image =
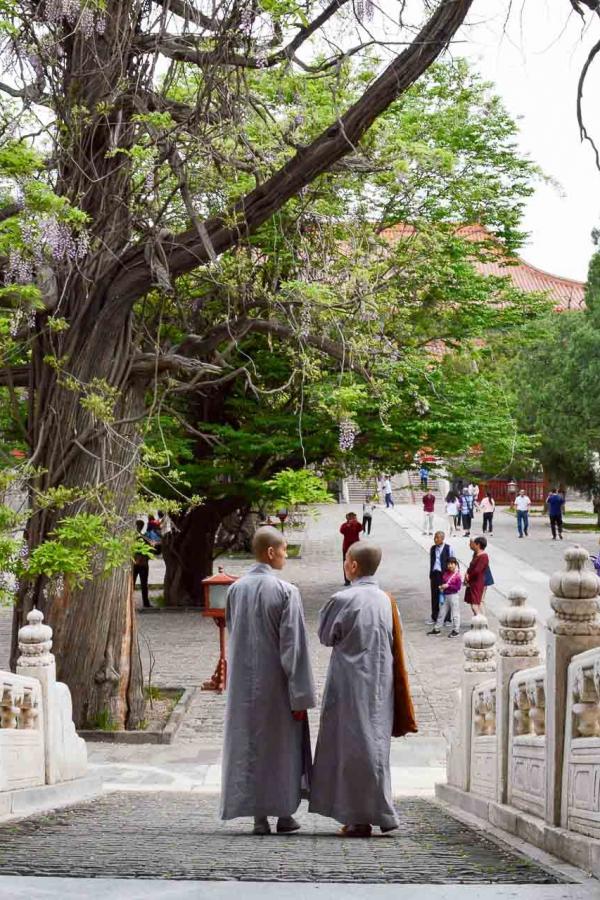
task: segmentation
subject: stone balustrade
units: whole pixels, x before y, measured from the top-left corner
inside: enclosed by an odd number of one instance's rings
[[[0,671],[0,792],[16,789],[29,785],[40,785],[45,783],[44,721],[41,685],[36,679]]]
[[[523,671],[516,672],[511,679],[509,691],[512,713],[509,731],[508,762],[508,784],[507,797],[508,803],[514,807],[541,817],[545,815],[546,770],[545,727],[545,686],[546,670],[544,665]]]
[[[587,550],[576,546],[565,550],[565,568],[550,577],[552,616],[546,626],[546,665],[540,665],[535,611],[527,606],[527,593],[518,587],[510,592],[507,607],[499,614],[499,644],[482,616],[475,617],[464,641],[464,668],[456,728],[451,737],[448,760],[448,784],[436,786],[437,796],[580,866],[600,877],[600,668],[600,629],[599,580],[589,565]]]
[[[471,746],[470,775],[470,789],[473,793],[495,799],[497,787],[497,769],[496,760],[497,756],[496,725],[496,679],[491,679],[477,685],[472,694],[472,723]]]
[[[561,821],[562,827],[600,839],[600,698],[600,648],[596,648],[574,656],[569,666],[567,689],[567,704]]]
[[[19,656],[16,674],[0,671],[0,818],[24,810],[28,803],[37,808],[44,808],[43,792],[38,791],[31,794],[32,789],[86,781],[87,765],[87,753],[85,743],[77,734],[72,720],[72,707],[70,693],[66,685],[56,681],[56,663],[52,652],[52,629],[43,623],[43,613],[35,609],[28,614],[28,624],[19,630]],[[83,793],[72,790],[65,801],[96,793],[98,786],[94,778],[94,786],[86,782]],[[47,801],[49,806],[60,805],[61,800],[55,790]],[[23,797],[28,790],[28,799]]]

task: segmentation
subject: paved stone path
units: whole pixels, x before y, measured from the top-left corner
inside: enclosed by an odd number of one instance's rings
[[[148,794],[112,794],[96,801],[31,820],[0,827],[0,873],[49,876],[181,879],[306,882],[333,882],[417,884],[463,883],[546,884],[560,883],[560,876],[490,841],[482,832],[472,830],[431,802],[412,799],[399,804],[400,829],[390,835],[364,840],[339,840],[336,822],[303,813],[299,816],[306,829],[297,834],[256,839],[238,823],[220,823],[217,819],[216,799],[172,793],[158,800]]]

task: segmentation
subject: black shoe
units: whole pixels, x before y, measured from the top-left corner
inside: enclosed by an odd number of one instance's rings
[[[440,629],[436,627],[435,627],[426,633],[429,635],[436,635],[440,634]]]
[[[564,535],[560,534],[559,535],[560,540],[563,540],[563,536]]]
[[[255,818],[254,823],[253,830],[253,834],[262,836],[271,834],[271,828],[267,818],[265,817],[263,818]]]
[[[448,635],[449,638],[454,638],[452,637],[460,636],[460,631],[452,630]]]

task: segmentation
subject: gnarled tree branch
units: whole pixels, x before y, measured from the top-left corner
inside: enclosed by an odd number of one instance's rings
[[[448,44],[465,19],[473,0],[443,0],[411,45],[404,50],[351,108],[308,146],[300,150],[274,175],[247,195],[224,215],[209,219],[204,223],[210,242],[217,256],[239,243],[240,238],[253,232],[304,187],[345,156],[355,151],[356,146],[375,120],[426,71]],[[150,288],[152,280],[142,247],[137,246],[124,253],[117,264],[117,270],[107,276],[106,315],[112,315],[113,305],[129,307]],[[174,237],[172,241],[164,244],[171,275],[175,277],[207,263],[208,253],[195,227]]]

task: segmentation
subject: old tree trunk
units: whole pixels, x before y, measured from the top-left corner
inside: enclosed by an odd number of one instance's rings
[[[29,545],[35,548],[51,535],[59,517],[83,511],[110,515],[116,530],[130,527],[140,440],[139,424],[144,412],[144,383],[132,377],[132,308],[107,302],[105,272],[132,237],[128,204],[131,186],[131,169],[126,157],[110,155],[111,146],[128,149],[135,133],[123,115],[112,121],[104,112],[111,88],[123,77],[124,50],[131,42],[137,17],[135,4],[111,4],[104,37],[95,40],[93,55],[84,36],[75,31],[65,43],[67,60],[62,78],[63,98],[57,99],[58,112],[68,118],[67,98],[91,112],[89,125],[69,134],[68,148],[58,145],[58,193],[69,198],[90,216],[91,250],[83,264],[75,267],[66,260],[54,266],[55,287],[45,299],[50,310],[58,303],[58,314],[70,324],[68,330],[56,333],[46,327],[47,314],[38,313],[32,346],[29,380],[28,435],[36,472],[31,483],[31,515],[28,527]],[[15,610],[13,629],[13,660],[16,653],[16,634],[33,605],[41,608],[54,631],[54,645],[59,675],[71,689],[76,724],[93,724],[102,713],[118,726],[135,727],[143,716],[143,686],[132,595],[131,571],[129,566],[92,579],[79,588],[60,579],[41,578],[23,586]],[[88,496],[55,511],[37,502],[41,493],[57,487],[84,489]],[[85,403],[92,396],[107,398],[111,412],[105,419]]]

